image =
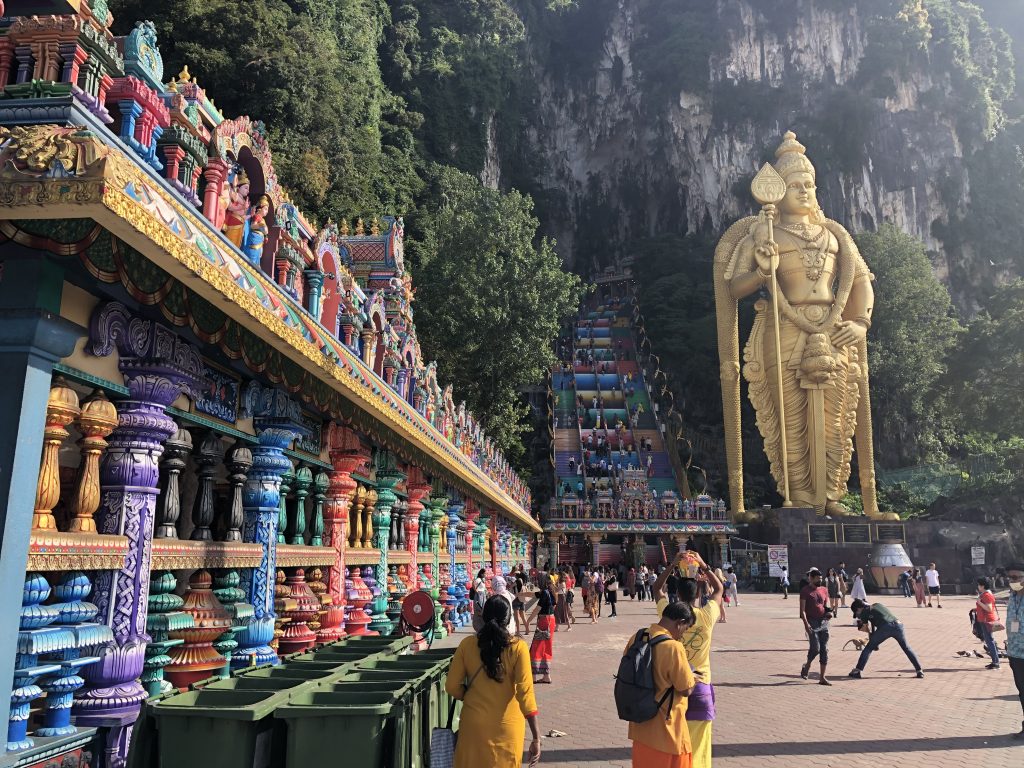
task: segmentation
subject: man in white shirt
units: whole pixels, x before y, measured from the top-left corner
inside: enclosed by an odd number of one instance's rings
[[[925,577],[929,595],[927,606],[932,608],[932,597],[935,597],[937,607],[941,609],[941,592],[940,575],[936,568],[936,564],[933,561],[929,566],[925,573]]]

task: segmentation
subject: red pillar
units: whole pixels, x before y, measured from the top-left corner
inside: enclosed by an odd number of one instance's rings
[[[204,172],[206,183],[203,200],[203,215],[219,229],[224,223],[220,220],[219,201],[228,168],[226,163],[220,159],[213,159],[208,162]]]
[[[329,456],[333,468],[329,473],[329,483],[324,510],[324,531],[325,545],[334,548],[335,560],[328,570],[327,586],[334,605],[344,605],[346,600],[345,587],[345,565],[346,527],[349,515],[349,504],[358,484],[351,477],[351,473],[364,461],[358,437],[349,429],[332,423],[328,431]]]
[[[410,555],[410,581],[415,588],[419,588],[418,559],[419,517],[424,508],[422,500],[430,491],[431,485],[427,482],[423,471],[418,467],[410,466],[406,489],[407,489],[408,509],[405,520],[406,534],[406,548]]]

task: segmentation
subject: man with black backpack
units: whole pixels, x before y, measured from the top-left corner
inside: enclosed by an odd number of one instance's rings
[[[628,738],[633,742],[632,762],[633,768],[684,768],[690,765],[691,747],[686,717],[687,699],[696,682],[684,649],[679,641],[695,620],[690,606],[676,601],[666,607],[659,622],[637,632],[630,640],[621,659],[614,689],[615,700],[619,718],[629,722]]]

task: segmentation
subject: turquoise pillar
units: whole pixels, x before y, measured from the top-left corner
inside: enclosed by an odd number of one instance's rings
[[[3,278],[0,282],[0,389],[4,394],[0,404],[0,468],[0,577],[7,586],[24,584],[33,511],[42,450],[46,408],[53,364],[72,352],[77,339],[85,335],[85,329],[58,316],[64,274],[57,266],[41,258],[20,258],[6,256],[2,261]],[[12,681],[18,635],[18,622],[10,619],[19,615],[22,602],[21,589],[8,588],[0,591],[0,615],[7,618],[0,630],[0,680]],[[0,694],[0,722],[7,723],[11,696]],[[16,248],[8,243],[4,250]]]

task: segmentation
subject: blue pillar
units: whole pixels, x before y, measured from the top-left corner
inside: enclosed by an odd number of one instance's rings
[[[246,621],[245,628],[237,637],[239,645],[231,660],[233,668],[278,662],[278,657],[270,645],[275,626],[274,597],[281,476],[291,468],[291,461],[282,453],[296,437],[309,432],[302,426],[300,408],[282,392],[273,390],[251,382],[245,393],[245,411],[253,417],[260,444],[252,448],[253,463],[247,478],[243,494],[244,523],[243,540],[258,543],[264,548],[259,568],[241,570],[241,585],[254,609],[254,616]]]
[[[13,680],[18,628],[17,618],[21,610],[22,592],[10,586],[24,583],[29,545],[31,521],[41,457],[46,408],[53,364],[73,351],[76,340],[85,334],[85,329],[58,316],[63,272],[53,264],[40,258],[25,259],[6,257],[2,261],[4,272],[0,287],[0,389],[4,394],[0,404],[0,468],[0,580],[9,587],[0,591],[0,616],[7,617],[0,630],[0,680]],[[10,695],[0,695],[0,724],[8,721]],[[16,248],[8,243],[4,249]]]

